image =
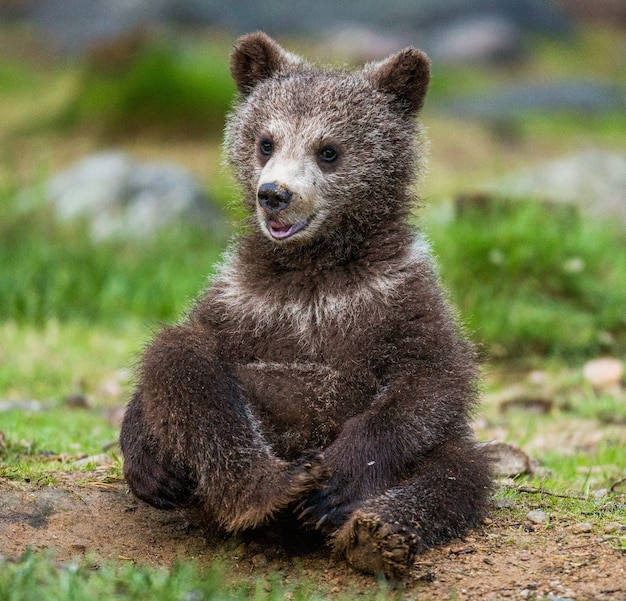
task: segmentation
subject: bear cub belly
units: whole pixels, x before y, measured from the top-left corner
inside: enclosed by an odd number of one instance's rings
[[[413,190],[424,159],[423,138],[416,117],[422,107],[429,81],[429,59],[412,47],[356,71],[315,66],[286,51],[261,32],[239,38],[230,65],[239,92],[225,131],[225,152],[239,185],[250,223],[236,239],[214,278],[183,321],[158,333],[144,352],[135,389],[124,418],[121,434],[125,478],[134,495],[158,508],[195,507],[213,527],[231,533],[276,527],[319,533],[333,550],[360,571],[406,579],[419,552],[465,532],[483,519],[492,489],[489,461],[472,436],[469,417],[476,403],[474,356],[442,294],[427,242],[408,220],[416,201]]]

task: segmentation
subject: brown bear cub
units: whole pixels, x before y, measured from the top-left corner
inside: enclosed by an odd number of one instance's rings
[[[226,152],[242,190],[252,226],[237,242],[212,282],[182,324],[162,330],[147,348],[121,431],[125,478],[136,496],[157,508],[199,507],[209,524],[231,533],[287,523],[321,532],[332,547],[358,570],[405,579],[419,551],[467,531],[483,519],[492,487],[488,459],[473,440],[468,416],[476,401],[474,355],[460,334],[441,290],[427,244],[408,222],[415,199],[412,191],[423,151],[415,118],[422,106],[429,81],[429,59],[412,47],[355,72],[315,67],[287,52],[263,33],[241,37],[234,50],[230,67],[240,95],[226,129]]]

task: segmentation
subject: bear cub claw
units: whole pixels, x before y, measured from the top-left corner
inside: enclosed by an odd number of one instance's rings
[[[318,451],[310,451],[302,457],[292,462],[287,472],[290,479],[288,486],[289,492],[295,497],[299,498],[302,494],[307,493],[322,486],[329,476],[329,470],[324,464],[324,455]]]
[[[370,574],[382,574],[390,580],[401,581],[406,578],[415,560],[418,550],[420,538],[414,528],[402,524],[383,521],[379,516],[367,513],[357,512],[351,520],[339,533],[336,540],[336,549],[344,554],[348,562],[356,569]]]

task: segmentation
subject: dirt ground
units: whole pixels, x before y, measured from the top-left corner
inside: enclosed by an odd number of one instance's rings
[[[18,558],[29,546],[36,550],[53,549],[59,562],[85,556],[91,561],[126,561],[155,566],[170,566],[180,559],[194,559],[202,568],[217,558],[223,563],[229,575],[236,579],[279,574],[287,585],[296,578],[305,577],[327,596],[346,594],[350,597],[378,589],[374,577],[357,574],[345,562],[333,559],[327,551],[321,550],[295,556],[274,545],[237,539],[221,540],[205,533],[185,515],[155,510],[133,499],[123,481],[86,477],[85,472],[59,473],[59,482],[53,486],[41,486],[31,483],[0,480],[0,558]],[[596,532],[577,532],[571,524],[533,525],[529,522],[515,523],[513,512],[494,508],[491,518],[479,529],[463,540],[457,540],[419,556],[412,577],[403,594],[405,599],[440,600],[554,599],[584,601],[626,600],[626,554],[615,546],[615,539]]]

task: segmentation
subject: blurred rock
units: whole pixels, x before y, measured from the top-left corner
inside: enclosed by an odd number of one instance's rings
[[[581,21],[601,23],[613,26],[626,26],[626,2],[623,0],[557,0],[557,4],[563,8],[567,14],[576,20]]]
[[[103,453],[101,454],[90,456],[79,459],[74,462],[74,466],[78,468],[84,468],[89,466],[98,467],[104,466],[108,467],[114,465],[115,461],[111,456]]]
[[[487,187],[490,192],[509,198],[536,198],[558,203],[577,205],[584,214],[613,221],[626,227],[626,154],[619,154],[597,149],[590,149],[574,155],[563,157],[507,177]]]
[[[0,400],[0,413],[15,410],[26,412],[39,412],[43,410],[43,405],[39,401],[33,400]]]
[[[88,221],[91,233],[95,241],[115,236],[128,237],[146,237],[176,222],[185,221],[203,226],[217,233],[224,227],[223,219],[218,210],[212,206],[204,191],[191,175],[178,165],[167,163],[138,163],[130,155],[120,152],[107,152],[87,157],[65,171],[53,177],[46,186],[46,198],[54,207],[59,217],[64,220],[83,218]]]
[[[519,120],[525,113],[540,112],[572,112],[581,113],[581,117],[585,115],[607,111],[615,111],[626,110],[626,88],[615,84],[592,81],[563,81],[530,85],[526,83],[518,86],[514,85],[507,88],[469,96],[464,93],[455,98],[438,103],[437,108],[447,113],[466,118],[474,118],[493,123]]]
[[[544,524],[548,522],[549,518],[549,514],[544,511],[540,510],[531,510],[527,515],[527,519],[533,523],[538,524]]]
[[[583,534],[588,533],[593,531],[593,525],[589,522],[580,522],[582,523],[577,523],[570,526],[570,530],[575,534]]]
[[[511,477],[527,473],[532,473],[532,468],[530,459],[526,453],[517,447],[506,443],[499,442],[495,442],[483,443],[492,462],[493,471],[496,476]]]
[[[170,0],[87,0],[37,0],[31,3],[31,14],[40,29],[48,38],[53,47],[66,54],[80,54],[113,39],[124,36],[130,32],[148,27],[163,20]]]
[[[559,35],[569,31],[569,22],[561,8],[547,0],[432,0],[388,0],[382,11],[379,0],[347,0],[340,3],[333,0],[292,0],[288,2],[277,0],[224,2],[219,0],[98,0],[31,0],[30,5],[33,18],[65,52],[80,53],[108,39],[157,24],[203,26],[223,29],[236,35],[260,29],[277,36],[308,36],[316,40],[341,41],[344,31],[367,30],[388,39],[396,39],[394,50],[410,42],[421,47],[438,60],[491,60],[518,53],[523,47],[524,32],[535,31]],[[354,46],[347,52],[350,56],[367,48]],[[382,55],[387,54],[389,50],[381,48]]]
[[[126,408],[126,405],[118,405],[120,406],[106,407],[104,410],[104,415],[108,423],[117,428],[121,427]]]
[[[432,32],[428,31],[425,35],[425,44],[431,57],[436,60],[447,63],[477,63],[487,61],[494,63],[499,63],[520,58],[524,48],[524,32],[521,26],[514,20],[503,14],[486,13],[449,22],[437,31]]]
[[[86,409],[90,408],[91,404],[87,396],[81,393],[75,393],[73,394],[69,394],[65,399],[65,403],[68,408],[75,409]]]
[[[430,58],[439,63],[458,64],[469,64],[485,62],[498,63],[520,57],[523,52],[523,30],[515,21],[504,16],[485,13],[456,19],[452,17],[444,22],[426,26],[418,31],[409,33],[392,29],[384,30],[354,25],[346,26],[340,29],[334,26],[322,38],[322,42],[317,45],[316,53],[324,57],[332,58],[338,55],[354,63],[362,63],[382,58],[407,45],[417,46],[426,51]]]
[[[602,390],[619,387],[624,373],[624,363],[617,359],[609,357],[605,357],[588,361],[583,368],[583,376],[585,380],[595,388]]]

